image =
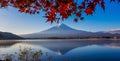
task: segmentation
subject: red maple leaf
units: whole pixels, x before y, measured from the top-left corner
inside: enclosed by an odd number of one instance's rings
[[[86,10],[85,8],[85,12],[88,16],[89,15],[93,14],[93,10],[91,8],[87,8]]]

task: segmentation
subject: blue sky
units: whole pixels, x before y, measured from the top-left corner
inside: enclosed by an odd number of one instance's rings
[[[38,32],[45,30],[56,25],[56,23],[50,24],[52,23],[46,23],[46,19],[44,17],[43,18],[44,14],[43,12],[39,14],[33,15],[31,15],[23,13],[18,12],[18,10],[14,8],[10,7],[8,8],[6,8],[0,9],[0,31],[7,32],[11,32],[17,34],[24,34]],[[118,4],[119,3],[114,3],[110,4],[110,2],[106,2],[106,8],[105,12],[99,7],[96,8],[96,12],[91,16],[88,16],[84,15],[85,18],[84,21],[80,21],[77,23],[76,24],[73,20],[74,16],[72,16],[64,21],[60,22],[63,23],[73,28],[80,30],[93,31],[91,32],[101,31],[115,29],[120,29],[120,3]]]

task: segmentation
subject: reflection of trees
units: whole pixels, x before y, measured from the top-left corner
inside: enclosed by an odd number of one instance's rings
[[[19,43],[19,41],[12,41],[6,40],[8,41],[4,40],[0,40],[0,47],[9,47],[17,43]]]

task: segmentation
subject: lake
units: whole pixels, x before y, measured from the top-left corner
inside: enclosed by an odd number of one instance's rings
[[[1,59],[3,59],[2,56],[6,54],[15,54],[15,52],[18,52],[20,48],[31,48],[35,50],[41,50],[43,54],[40,58],[41,58],[42,61],[47,61],[47,58],[52,57],[52,60],[50,61],[120,61],[120,40],[103,39],[89,39],[91,40],[83,39],[35,39],[31,40],[5,40],[8,41],[21,41],[16,43],[15,42],[13,43],[0,43],[0,55]],[[1,41],[3,41],[2,39]]]

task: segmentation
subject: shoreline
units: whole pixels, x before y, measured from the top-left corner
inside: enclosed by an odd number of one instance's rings
[[[60,40],[58,39],[65,40],[120,40],[120,38],[116,39],[112,38],[81,38],[83,39],[77,38],[27,38],[25,39],[5,39],[7,40],[3,39],[5,40],[0,40],[0,43],[3,43],[8,42],[6,43],[13,42],[23,42],[20,40]]]

